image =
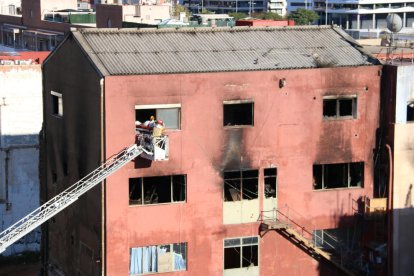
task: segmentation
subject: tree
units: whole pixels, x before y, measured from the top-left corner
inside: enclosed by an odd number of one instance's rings
[[[234,20],[238,20],[243,19],[247,17],[247,14],[239,12],[235,13],[237,12],[231,12],[233,13],[229,13],[229,17],[230,16],[234,18]]]
[[[185,7],[179,4],[176,4],[173,11],[173,16],[177,17],[179,16],[181,12],[185,12],[186,16],[186,17],[190,17],[191,14],[189,10]]]
[[[284,19],[279,14],[271,12],[261,12],[259,13],[253,13],[252,17],[257,19],[274,20],[279,20]]]
[[[319,19],[319,17],[314,11],[301,8],[300,8],[295,11],[289,14],[288,18],[292,20],[294,20],[296,25],[308,25],[315,21]]]

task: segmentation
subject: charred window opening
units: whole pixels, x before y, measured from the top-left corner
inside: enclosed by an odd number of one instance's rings
[[[266,168],[268,169],[264,169],[264,192],[265,198],[276,198],[276,193],[277,173],[277,169],[275,168]]]
[[[181,202],[186,200],[186,175],[173,175],[171,176],[162,176],[138,178],[133,178],[129,180],[129,199],[130,205],[143,205],[164,203]]]
[[[356,96],[348,97],[344,97],[326,96],[323,100],[323,115],[325,119],[329,119],[350,118],[357,118],[357,100]]]
[[[254,266],[258,266],[258,237],[247,237],[245,238],[240,238],[228,239],[224,240],[224,269],[232,269],[249,267]]]
[[[313,187],[315,190],[322,189],[349,188],[354,187],[363,187],[364,169],[364,162],[357,162],[355,163],[324,164],[313,165]]]
[[[168,244],[140,247],[130,248],[130,268],[129,275],[137,275],[158,273],[165,272],[187,270],[187,243],[175,243],[173,244]]]
[[[63,94],[52,91],[51,90],[51,95],[52,113],[53,115],[61,117],[63,116],[63,100],[62,95]]]
[[[407,104],[407,121],[412,122],[414,122],[414,101],[412,101]]]
[[[230,126],[254,126],[254,102],[236,101],[226,101],[223,105],[223,126],[227,127]]]
[[[244,170],[242,171],[226,171],[223,173],[224,187],[224,201],[231,201],[250,200],[258,198],[258,170]]]
[[[166,128],[171,129],[180,129],[181,111],[181,104],[168,104],[164,105],[151,105],[135,106],[135,121],[143,124],[147,121],[150,121],[151,116],[155,116],[155,120],[162,120]]]

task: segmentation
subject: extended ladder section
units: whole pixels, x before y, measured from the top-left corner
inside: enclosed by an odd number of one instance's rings
[[[0,253],[6,250],[6,248],[15,242],[70,205],[78,199],[82,195],[101,182],[110,175],[118,170],[130,161],[131,161],[143,153],[148,156],[153,155],[153,152],[147,149],[142,145],[133,144],[107,160],[106,162],[73,185],[38,208],[19,221],[14,224],[4,231],[0,233]]]
[[[354,273],[343,266],[340,261],[336,259],[334,255],[325,251],[321,248],[317,246],[316,242],[311,237],[315,238],[313,233],[305,228],[305,227],[297,223],[290,218],[289,213],[285,214],[276,209],[266,212],[262,211],[259,219],[261,223],[259,231],[262,232],[266,232],[270,230],[275,230],[281,234],[281,235],[295,243],[300,247],[309,253],[313,256],[321,257],[333,264],[345,274],[348,275],[355,275]],[[267,215],[264,213],[268,213],[271,212],[271,215]]]

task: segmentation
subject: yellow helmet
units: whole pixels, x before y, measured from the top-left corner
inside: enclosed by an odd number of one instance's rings
[[[150,119],[151,121],[156,119],[155,118],[154,116],[150,116]]]

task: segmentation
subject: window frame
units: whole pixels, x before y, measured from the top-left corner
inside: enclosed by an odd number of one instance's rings
[[[154,115],[156,119],[158,119],[157,112],[158,109],[177,109],[177,120],[178,128],[170,128],[166,125],[166,130],[178,131],[181,130],[182,115],[181,112],[182,106],[181,108],[181,103],[177,103],[175,104],[159,104],[139,105],[135,105],[135,112],[138,110],[146,110],[155,109],[155,114]],[[136,116],[135,115],[135,120],[137,120]]]
[[[131,276],[138,275],[154,274],[159,273],[172,273],[180,271],[187,271],[188,269],[188,243],[186,242],[179,242],[177,243],[170,243],[154,245],[138,246],[129,248],[129,274],[127,274]],[[172,255],[171,262],[172,270],[169,271],[151,271],[140,273],[136,273],[132,274],[131,271],[131,265],[132,249],[142,249],[147,248],[156,247],[157,257],[156,256],[157,262],[157,270],[158,270],[158,262],[159,258],[158,251],[159,247],[163,247],[170,246],[169,253],[174,253],[174,245],[180,245],[180,248],[183,244],[185,247],[185,255],[183,258],[185,261],[185,269],[175,269],[174,255]],[[144,253],[141,257],[141,262],[142,270],[144,270]]]
[[[63,101],[63,94],[58,92],[52,91],[50,92],[51,98],[51,114],[56,117],[61,118],[62,118],[64,114]],[[57,100],[56,102],[54,101]]]
[[[323,120],[327,121],[334,120],[341,120],[358,119],[358,97],[355,93],[351,95],[327,95],[323,96],[322,103],[322,114]],[[340,114],[340,101],[343,100],[352,100],[352,115],[348,115],[342,116]],[[325,100],[335,100],[335,116],[325,116],[324,113],[324,104]]]
[[[268,199],[277,199],[278,195],[277,196],[278,178],[278,171],[277,167],[266,167],[268,168],[263,168],[263,197],[265,200]],[[266,179],[272,178],[273,176],[275,179],[275,197],[271,196],[267,197],[266,194]],[[276,172],[275,175],[267,175],[265,174],[265,170],[273,170],[273,168]]]
[[[414,116],[413,112],[414,112],[414,99],[409,99],[407,102],[406,120],[407,123],[414,123]],[[409,120],[409,116],[411,112],[412,119]],[[413,107],[409,107],[412,106],[413,106]]]
[[[312,190],[315,191],[337,190],[339,189],[363,189],[365,184],[364,182],[365,174],[365,164],[364,160],[359,162],[335,163],[319,164],[313,164],[312,169],[312,179],[313,177]],[[343,165],[346,164],[347,166],[347,186],[345,187],[331,187],[326,188],[325,181],[325,166],[328,165]],[[351,165],[353,165],[354,164],[361,164],[362,172],[361,181],[359,186],[351,186]],[[315,166],[322,166],[321,173],[321,188],[316,188],[317,184],[315,178],[314,169],[315,171]]]
[[[223,103],[223,127],[227,129],[236,128],[243,128],[254,127],[254,114],[255,116],[254,109],[255,105],[253,99],[244,99],[242,100],[224,100]],[[225,106],[228,105],[239,105],[241,104],[251,104],[251,119],[252,123],[251,124],[231,125],[225,125]]]
[[[259,186],[260,180],[259,182],[260,174],[260,170],[258,169],[248,168],[250,169],[234,170],[227,170],[222,172],[223,184],[223,190],[222,194],[223,198],[223,202],[240,202],[246,200],[252,200],[259,199]],[[227,179],[228,180],[232,180],[239,179],[240,189],[239,194],[240,200],[231,200],[233,201],[226,200],[225,189],[226,184],[225,182],[226,180],[224,176],[225,173],[236,173],[234,172],[239,172],[239,178],[235,178]],[[248,199],[243,197],[243,179],[255,179],[253,178],[257,178],[257,197],[255,198]],[[243,172],[247,172],[248,171],[257,171],[257,177],[243,177]]]
[[[252,246],[257,246],[257,266],[253,265],[255,267],[260,267],[260,253],[259,242],[260,240],[258,236],[246,236],[242,237],[234,237],[224,238],[223,241],[223,270],[238,269],[246,269],[251,266],[243,266],[243,247]],[[225,264],[226,254],[226,248],[239,248],[240,260],[240,267],[236,268],[225,268],[226,262]],[[231,240],[235,241],[238,240],[238,244],[232,245],[226,245],[226,241],[231,241]],[[244,242],[245,239],[252,239],[256,240],[255,242],[245,243]]]
[[[169,204],[179,204],[186,203],[187,201],[187,174],[172,174],[174,175],[153,176],[149,176],[139,177],[129,178],[129,189],[128,188],[129,196],[129,207],[142,206],[162,205]],[[144,182],[145,178],[152,178],[154,177],[170,177],[170,202],[145,203],[145,197]],[[182,201],[174,201],[174,184],[173,180],[174,176],[180,176],[184,177],[184,200]],[[132,179],[136,179],[137,181],[141,181],[140,187],[141,189],[140,193],[141,197],[140,199],[135,200],[131,200],[131,193],[130,186],[131,182],[130,182]],[[134,201],[138,202],[136,203],[130,203]]]

